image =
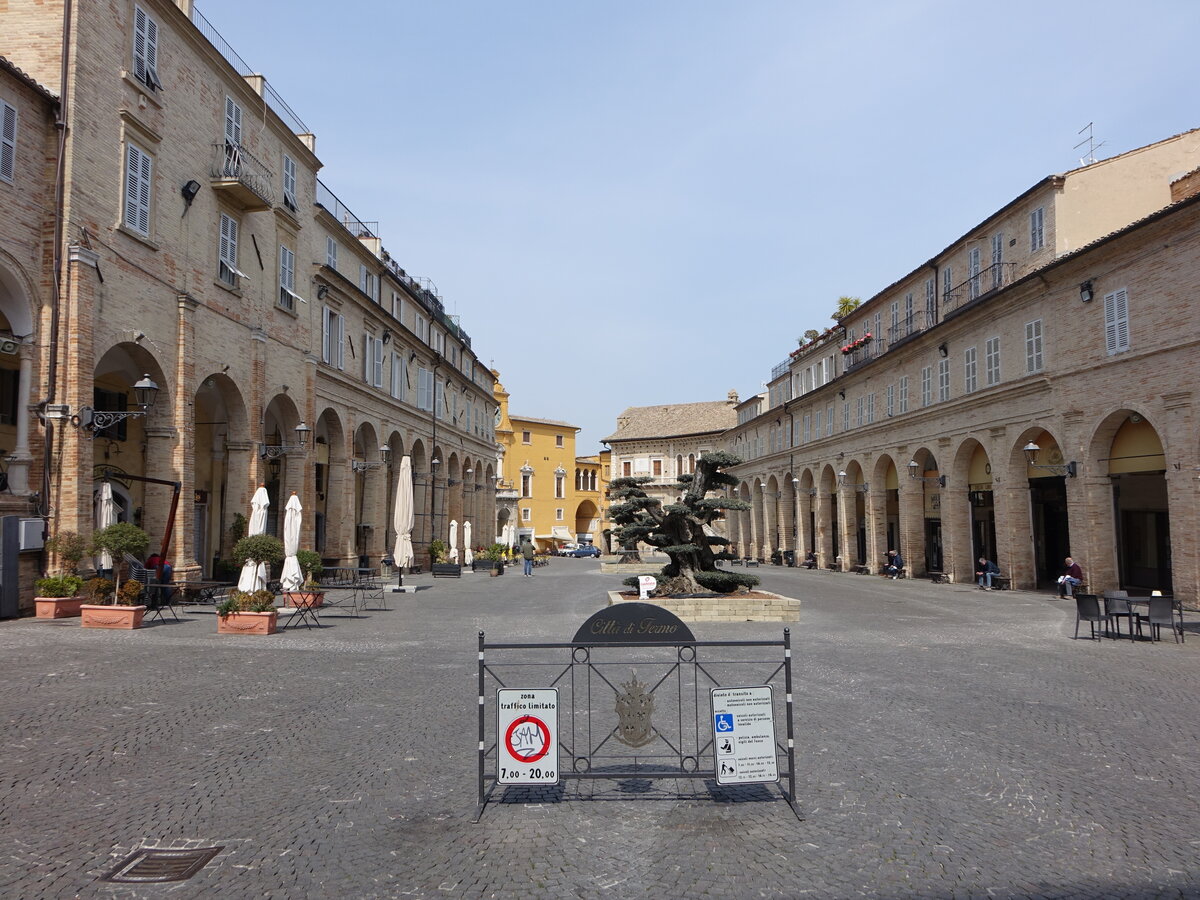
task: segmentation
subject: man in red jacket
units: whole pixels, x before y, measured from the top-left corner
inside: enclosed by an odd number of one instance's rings
[[[1065,558],[1065,568],[1063,574],[1059,580],[1059,595],[1064,598],[1073,596],[1073,591],[1074,587],[1082,583],[1083,575],[1081,567],[1073,560],[1073,558],[1069,556]]]

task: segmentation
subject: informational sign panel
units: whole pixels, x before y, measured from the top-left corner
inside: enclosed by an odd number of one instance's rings
[[[779,782],[776,748],[772,687],[762,686],[713,688],[711,692],[716,777],[718,784],[725,785]]]
[[[558,689],[537,688],[533,689],[501,689],[497,690],[498,762],[497,784],[553,784],[559,782],[557,733],[558,729]]]

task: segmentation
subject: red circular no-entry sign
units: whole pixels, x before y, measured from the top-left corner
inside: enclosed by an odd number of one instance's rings
[[[529,763],[537,761],[547,754],[551,745],[550,731],[546,724],[535,716],[525,715],[519,717],[512,722],[505,733],[505,747],[509,754],[520,763]],[[533,740],[533,745],[538,748],[527,753],[514,747],[513,742],[514,733],[521,725],[530,725],[536,728],[538,732],[538,739]]]

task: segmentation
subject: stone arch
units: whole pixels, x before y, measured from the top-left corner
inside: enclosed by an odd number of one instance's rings
[[[340,565],[352,552],[352,522],[349,502],[352,498],[346,460],[347,456],[343,421],[337,409],[327,407],[318,414],[314,424],[312,465],[315,485],[314,521],[314,549],[324,557]]]
[[[977,561],[981,556],[1004,566],[1006,572],[1012,563],[1010,559],[1000,560],[996,513],[993,467],[990,454],[984,444],[974,437],[967,437],[956,448],[951,468],[943,513],[950,530],[948,543],[953,553],[952,569],[959,573],[974,573],[978,568]]]
[[[839,480],[844,472],[841,497],[845,504],[846,540],[847,554],[844,550],[842,554],[848,566],[870,566],[870,548],[869,533],[871,529],[869,521],[869,482],[866,478],[861,463],[856,459],[850,459],[839,473]]]
[[[0,377],[5,383],[3,389],[15,400],[12,423],[0,423],[0,446],[8,449],[7,490],[16,495],[28,494],[30,490],[32,458],[31,439],[31,417],[23,412],[34,403],[34,393],[39,381],[35,357],[38,341],[36,287],[15,258],[0,248],[0,339],[5,349],[0,355]]]
[[[133,386],[146,374],[159,386],[154,405],[143,415],[133,416],[91,432],[92,440],[82,429],[77,434],[83,465],[89,467],[93,481],[89,488],[97,488],[103,472],[113,468],[129,474],[173,481],[182,479],[179,436],[174,426],[173,382],[150,351],[137,342],[118,342],[99,355],[93,371],[93,385],[79,412],[81,424],[95,423],[94,412],[123,412],[137,409]],[[159,535],[165,534],[170,511],[172,491],[166,486],[132,481],[128,487],[133,508],[130,520],[144,529],[155,544]],[[86,494],[78,504],[64,492],[59,504],[65,508],[86,509]],[[96,521],[94,509],[90,521]]]
[[[1086,445],[1084,485],[1089,507],[1099,512],[1088,517],[1087,547],[1101,551],[1089,555],[1084,572],[1092,585],[1118,584],[1120,588],[1140,592],[1155,590],[1172,593],[1176,582],[1171,548],[1173,520],[1186,521],[1189,497],[1193,495],[1192,474],[1170,466],[1163,432],[1141,411],[1128,406],[1111,411],[1098,421]]]
[[[837,474],[831,464],[826,464],[821,470],[817,488],[817,520],[818,558],[823,566],[831,567],[843,570],[842,560],[843,548],[843,530],[840,525],[842,513],[838,498]]]
[[[869,473],[869,519],[871,523],[870,564],[884,559],[888,549],[896,550],[907,563],[907,548],[902,538],[900,510],[900,472],[895,460],[890,454],[885,452],[876,457]]]
[[[232,549],[228,537],[234,514],[249,506],[246,490],[252,479],[253,458],[251,454],[252,440],[246,402],[236,381],[223,372],[214,372],[201,380],[193,397],[193,439],[194,453],[193,485],[196,497],[191,525],[196,561],[211,578],[216,576],[215,568],[210,568],[212,561],[226,558]],[[181,545],[181,550],[192,549]]]
[[[1034,424],[1021,431],[1009,447],[1004,474],[1005,480],[1013,485],[1012,492],[1021,494],[1019,500],[1014,499],[1013,507],[1027,510],[1027,531],[1032,539],[1032,554],[1012,572],[1020,583],[1030,587],[1053,585],[1063,565],[1063,559],[1072,552],[1074,522],[1069,513],[1067,476],[1052,470],[1029,466],[1022,449],[1032,442],[1039,446],[1038,464],[1055,465],[1065,462],[1059,438],[1041,424]]]

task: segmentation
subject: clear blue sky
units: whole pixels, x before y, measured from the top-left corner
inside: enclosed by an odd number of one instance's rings
[[[507,0],[361,0],[350,2],[198,0],[197,5],[249,64],[262,72],[316,134],[323,179],[362,220],[380,220],[385,246],[411,274],[433,278],[450,312],[459,314],[481,358],[498,368],[515,412],[579,425],[579,454],[595,452],[625,406],[723,399],[730,388],[753,395],[807,328],[825,328],[840,294],[869,298],[1044,176],[1079,166],[1078,130],[1093,121],[1101,159],[1200,125],[1195,100],[1200,4],[1192,0],[972,3],[937,0],[818,3],[776,0]]]

